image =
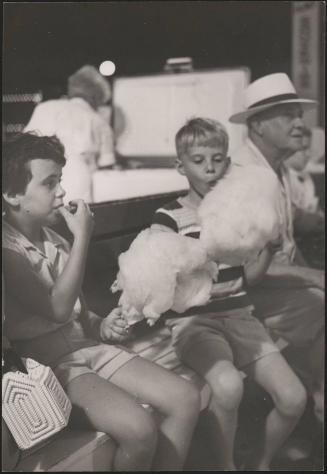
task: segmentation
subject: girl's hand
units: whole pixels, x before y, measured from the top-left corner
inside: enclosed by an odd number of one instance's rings
[[[102,341],[107,342],[107,341],[114,342],[121,342],[127,340],[130,336],[130,328],[124,316],[123,316],[121,308],[117,307],[101,322],[100,329],[100,337]]]
[[[76,211],[73,213],[64,206],[59,208],[61,214],[65,220],[67,225],[69,229],[72,233],[75,238],[79,237],[83,237],[90,238],[94,225],[93,214],[90,209],[87,203],[80,199],[70,202],[70,209],[76,208]]]
[[[229,296],[229,295],[234,294],[241,290],[243,285],[243,278],[241,277],[236,280],[231,282],[218,283],[214,284],[213,285],[211,295],[212,298],[217,298]]]

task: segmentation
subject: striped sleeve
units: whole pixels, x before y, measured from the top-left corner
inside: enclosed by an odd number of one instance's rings
[[[153,219],[152,224],[157,224],[162,225],[168,227],[173,230],[173,231],[178,232],[178,227],[176,221],[167,213],[166,213],[164,209],[160,209],[155,212]]]

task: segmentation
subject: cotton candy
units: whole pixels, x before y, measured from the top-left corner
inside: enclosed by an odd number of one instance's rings
[[[264,167],[254,166],[244,166],[231,165],[227,173],[221,178],[213,189],[205,196],[198,209],[198,214],[201,227],[200,240],[213,260],[230,265],[241,265],[257,256],[269,241],[277,240],[280,234],[282,210],[281,204],[280,187],[278,180],[273,171]]]
[[[145,318],[150,325],[154,324],[161,314],[172,308],[177,312],[183,312],[190,307],[206,303],[209,299],[214,278],[216,278],[218,270],[217,265],[213,262],[208,261],[208,256],[199,240],[182,236],[176,233],[159,231],[151,229],[145,229],[135,238],[128,250],[120,255],[118,260],[119,270],[116,280],[112,287],[112,291],[122,291],[119,303],[125,316],[130,324]]]

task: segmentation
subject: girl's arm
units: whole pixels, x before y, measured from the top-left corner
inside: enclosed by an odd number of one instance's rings
[[[81,200],[76,200],[77,209],[74,215],[63,207],[59,209],[74,237],[74,239],[69,257],[65,266],[62,272],[57,279],[51,291],[50,296],[55,322],[64,322],[69,319],[77,299],[81,292],[81,288],[84,276],[88,247],[93,227],[93,217],[88,205]]]
[[[51,320],[57,323],[61,323],[67,321],[70,317],[76,301],[79,296],[83,279],[88,246],[93,225],[93,221],[91,213],[87,205],[82,200],[76,201],[77,207],[76,213],[72,214],[64,208],[60,208],[62,214],[69,228],[74,236],[74,240],[71,251],[66,264],[62,272],[57,279],[50,290],[35,272],[31,266],[30,262],[22,255],[12,250],[7,249],[3,249],[4,266],[4,270],[6,285],[6,291],[15,297],[20,304],[31,312]]]
[[[2,251],[5,287],[6,294],[10,294],[12,298],[20,306],[29,312],[53,321],[55,318],[51,301],[49,290],[40,278],[34,271],[29,261],[22,255],[15,251],[4,248]]]
[[[87,308],[86,302],[83,294],[81,294],[80,298],[82,310],[80,316],[80,321],[86,334],[90,337],[102,342],[120,343],[129,339],[132,335],[132,331],[127,322],[119,307],[115,308],[105,317],[101,317]]]

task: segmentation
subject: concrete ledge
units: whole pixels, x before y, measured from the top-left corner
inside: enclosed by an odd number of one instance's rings
[[[40,472],[44,471],[57,472],[71,472],[110,471],[116,448],[114,441],[110,437],[103,433],[84,430],[65,429],[55,437],[50,439],[46,444],[31,451],[27,451],[22,454],[22,458],[15,470],[17,472]]]

